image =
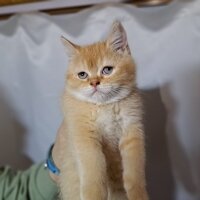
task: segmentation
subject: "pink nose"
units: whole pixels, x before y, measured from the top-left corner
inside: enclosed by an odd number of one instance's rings
[[[91,86],[96,87],[97,87],[98,84],[99,86],[100,82],[101,81],[91,81],[90,84]]]

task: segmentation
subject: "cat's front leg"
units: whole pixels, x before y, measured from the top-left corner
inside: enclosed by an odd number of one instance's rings
[[[143,131],[141,127],[141,124],[135,124],[128,127],[128,128],[123,134],[120,140],[119,147],[122,158],[123,168],[123,176],[124,186],[127,194],[128,200],[148,200],[148,197],[146,189],[145,172],[145,157],[144,138]]]
[[[77,164],[80,178],[80,199],[83,200],[107,200],[107,183],[106,168],[106,164],[104,155],[102,151],[102,148],[100,140],[97,135],[92,131],[91,131],[84,127],[76,127],[76,130],[74,136],[73,134],[73,139]]]

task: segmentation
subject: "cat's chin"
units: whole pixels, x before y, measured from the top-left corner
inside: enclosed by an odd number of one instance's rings
[[[127,97],[131,92],[131,90],[125,89],[118,94],[119,95],[113,96],[105,95],[101,93],[99,93],[97,92],[96,94],[88,96],[81,94],[80,92],[70,91],[70,94],[76,98],[77,99],[82,101],[91,103],[99,105],[107,104],[117,102]]]

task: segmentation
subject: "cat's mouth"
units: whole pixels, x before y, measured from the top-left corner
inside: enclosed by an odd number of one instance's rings
[[[91,96],[95,95],[98,91],[96,88],[92,93]]]
[[[100,91],[96,89],[96,90],[93,91],[91,95],[91,97],[95,96],[97,94],[102,93]]]
[[[103,85],[105,86],[91,87],[84,88],[78,92],[72,91],[73,94],[80,99],[82,99],[82,100],[94,103],[103,103],[114,102],[119,100],[125,97],[130,93],[130,89],[127,87],[125,87],[117,85],[109,85],[107,86]]]
[[[96,87],[96,88],[93,89],[91,96],[93,96],[97,94],[101,94],[105,95],[107,94],[100,89]]]

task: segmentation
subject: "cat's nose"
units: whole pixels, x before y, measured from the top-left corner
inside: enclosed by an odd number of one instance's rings
[[[91,81],[90,84],[91,86],[96,87],[98,87],[96,86],[100,84],[100,81],[94,80],[96,81]]]

